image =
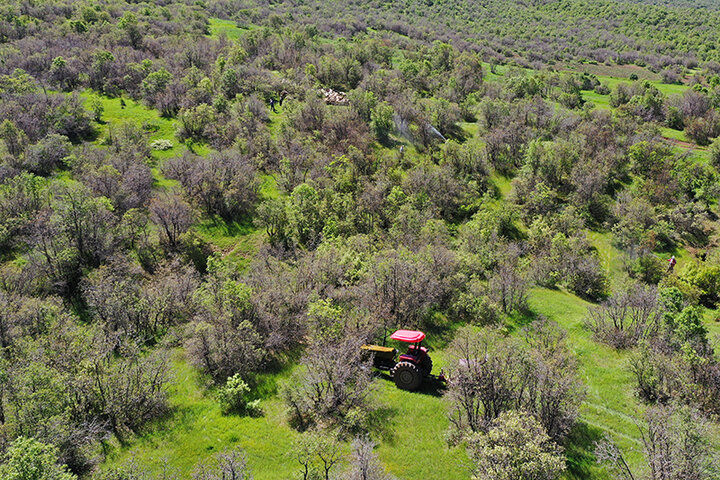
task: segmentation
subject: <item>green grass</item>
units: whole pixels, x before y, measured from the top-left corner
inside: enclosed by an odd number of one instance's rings
[[[582,91],[582,95],[583,99],[587,102],[592,102],[596,107],[600,109],[609,110],[612,108],[610,104],[610,99],[609,95],[602,95],[595,92],[595,91],[590,90],[588,91]]]
[[[612,234],[608,232],[602,232],[588,231],[587,236],[591,243],[596,248],[602,267],[612,280],[622,275],[623,271],[623,255],[621,251],[612,244]]]
[[[491,175],[491,180],[498,190],[502,198],[506,198],[512,190],[512,178],[504,176],[496,172]]]
[[[182,478],[186,478],[199,462],[204,461],[217,452],[238,446],[245,450],[254,478],[272,480],[279,478],[291,478],[295,473],[297,466],[290,454],[293,442],[299,435],[285,423],[285,407],[276,396],[262,401],[264,415],[257,418],[223,415],[217,401],[204,390],[202,380],[178,350],[174,354],[172,365],[173,380],[169,389],[172,412],[167,418],[154,424],[148,431],[134,439],[124,446],[114,443],[108,446],[109,451],[107,460],[103,468],[120,465],[132,460],[154,472],[159,472],[167,461],[168,468],[182,472]]]
[[[210,36],[216,38],[225,35],[228,39],[233,40],[240,38],[244,31],[248,31],[248,28],[242,28],[238,27],[235,21],[214,18],[209,20],[210,26]]]
[[[153,151],[153,156],[158,159],[170,158],[182,153],[186,148],[175,139],[175,121],[170,119],[161,117],[158,111],[131,99],[112,98],[104,96],[87,89],[82,95],[86,102],[86,107],[90,108],[93,102],[100,101],[103,107],[103,112],[101,116],[101,123],[95,125],[99,133],[98,138],[99,143],[107,137],[111,128],[118,129],[124,122],[139,126],[148,125],[149,141],[163,139],[172,142],[173,148],[163,151]],[[124,100],[125,106],[121,105]]]
[[[450,425],[447,416],[447,403],[443,397],[428,393],[409,392],[397,389],[390,380],[382,379],[379,382],[380,399],[391,407],[392,414],[388,427],[389,432],[383,438],[378,448],[378,454],[388,470],[399,478],[416,479],[442,478],[447,479],[464,479],[469,477],[466,467],[466,456],[462,447],[448,448],[444,435]],[[441,364],[438,360],[440,356],[435,351],[432,356],[436,364]]]
[[[667,127],[661,127],[660,130],[662,136],[666,138],[675,140],[683,142],[690,142],[690,141],[682,130],[678,130]]]
[[[568,334],[568,343],[571,349],[579,358],[581,378],[587,386],[587,397],[581,409],[581,421],[585,430],[592,432],[591,437],[598,441],[604,434],[609,434],[626,454],[630,463],[636,466],[640,464],[641,458],[637,450],[640,445],[639,434],[632,418],[641,416],[644,407],[638,402],[634,392],[634,381],[627,367],[628,353],[616,350],[594,341],[583,323],[590,304],[566,292],[538,288],[532,290],[529,300],[530,307],[534,313],[543,315],[557,322]],[[601,474],[596,466],[589,464],[583,466],[595,479]]]

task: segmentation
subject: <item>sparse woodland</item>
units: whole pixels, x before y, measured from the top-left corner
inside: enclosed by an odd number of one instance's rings
[[[231,0],[132,2],[121,0],[8,1],[0,5],[0,476],[8,480],[239,480],[271,478],[377,480],[400,478],[518,480],[530,479],[717,480],[720,476],[720,260],[718,206],[720,195],[720,4],[675,2],[365,1],[352,2]],[[412,393],[396,390],[359,347],[382,342],[397,327],[422,330],[446,382]]]

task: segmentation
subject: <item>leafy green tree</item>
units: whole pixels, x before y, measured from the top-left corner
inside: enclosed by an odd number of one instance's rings
[[[118,26],[125,34],[132,47],[136,49],[140,47],[143,39],[143,35],[136,15],[130,11],[126,11],[125,13],[118,22]]]
[[[0,468],[0,477],[4,480],[76,480],[75,476],[69,472],[65,466],[58,464],[58,448],[48,445],[31,438],[19,437],[10,446],[7,453],[7,461]]]
[[[556,480],[566,469],[565,460],[560,447],[552,441],[540,423],[530,414],[510,410],[500,415],[486,434],[476,434],[470,438],[468,449],[472,464],[474,480]]]
[[[160,70],[148,74],[142,82],[141,88],[144,96],[152,101],[158,94],[164,91],[172,80],[172,74],[162,67]]]
[[[24,151],[28,142],[28,139],[24,132],[17,127],[15,123],[7,119],[0,123],[0,141],[3,141],[10,155],[18,158]]]
[[[296,241],[300,244],[305,246],[312,247],[316,246],[321,240],[321,236],[325,221],[321,211],[322,203],[319,192],[312,186],[305,183],[296,187],[292,192],[290,196],[290,201],[287,206],[287,216]]]
[[[720,138],[717,138],[711,145],[709,148],[710,162],[716,169],[720,169]]]

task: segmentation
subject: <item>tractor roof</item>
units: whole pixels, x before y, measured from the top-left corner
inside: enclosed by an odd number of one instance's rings
[[[410,330],[398,330],[390,336],[391,339],[404,342],[413,343],[422,341],[425,337],[425,334],[423,332]]]

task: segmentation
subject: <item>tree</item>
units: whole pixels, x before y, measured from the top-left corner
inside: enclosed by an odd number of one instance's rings
[[[57,448],[40,442],[34,439],[19,437],[13,441],[8,450],[6,462],[0,466],[0,477],[6,480],[76,480],[75,476],[67,471],[66,467],[58,464],[58,452]]]
[[[518,270],[518,264],[510,259],[500,263],[490,280],[490,287],[493,297],[500,306],[503,313],[509,313],[514,310],[521,310],[526,308],[527,300],[527,290],[528,286],[525,277]]]
[[[198,157],[192,154],[186,154],[166,162],[163,168],[164,173],[171,178],[179,180],[188,198],[208,215],[218,215],[226,220],[237,220],[252,212],[259,195],[259,183],[257,171],[249,158],[234,151],[227,150],[205,157]]]
[[[713,142],[709,148],[710,160],[711,164],[717,169],[720,168],[720,137]]]
[[[79,283],[83,268],[96,268],[116,250],[118,246],[117,218],[112,214],[112,206],[106,198],[94,198],[83,185],[75,183],[63,184],[55,188],[55,196],[52,215],[45,212],[37,218],[32,237],[33,250],[28,257],[35,272],[44,276],[45,281],[50,281],[50,287],[66,295],[74,294]]]
[[[312,248],[320,244],[322,232],[326,218],[321,212],[322,205],[322,201],[318,191],[312,186],[305,183],[297,186],[292,192],[287,208],[287,218],[295,240],[301,245]]]
[[[394,127],[394,118],[393,120],[394,111],[391,105],[384,102],[374,107],[371,112],[371,126],[376,136],[380,142],[387,142],[388,138]]]
[[[565,460],[562,454],[562,449],[550,439],[540,423],[529,413],[509,411],[501,414],[492,424],[487,433],[478,433],[470,437],[468,448],[473,470],[473,479],[480,480],[555,480],[566,470]]]
[[[161,228],[162,240],[169,250],[173,251],[178,248],[180,236],[186,232],[192,224],[194,217],[193,212],[189,204],[176,194],[166,194],[151,201],[149,208],[152,221]]]
[[[200,307],[188,328],[189,336],[187,346],[193,363],[207,373],[218,383],[224,383],[227,378],[235,374],[247,379],[250,374],[258,369],[265,353],[261,337],[256,329],[257,313],[250,300],[253,292],[249,286],[235,279],[227,268],[223,268],[217,257],[208,260],[208,278],[196,293],[195,298]]]
[[[291,421],[299,429],[339,427],[342,433],[361,431],[366,429],[374,409],[370,395],[373,389],[370,364],[372,359],[362,356],[361,346],[365,341],[362,334],[350,330],[347,326],[338,325],[333,328],[337,333],[317,334],[311,339],[301,360],[302,368],[283,388],[282,394],[290,409]]]
[[[140,47],[143,39],[143,35],[136,16],[133,12],[127,10],[118,22],[118,27],[124,31],[132,47],[136,49]]]
[[[53,169],[59,167],[63,164],[63,160],[69,155],[71,144],[66,136],[54,134],[51,134],[46,137],[37,143],[28,147],[25,155],[24,166],[30,171],[39,175],[49,175]]]
[[[169,406],[167,396],[166,386],[169,374],[169,359],[165,351],[157,351],[148,356],[141,356],[136,345],[130,342],[116,346],[113,338],[101,333],[96,350],[88,360],[89,369],[87,391],[89,405],[85,407],[108,423],[113,433],[121,439],[128,430],[136,433],[141,426],[167,412]]]
[[[643,339],[648,339],[657,332],[660,326],[661,313],[658,304],[657,291],[651,287],[635,284],[628,287],[626,291],[617,293],[597,307],[589,309],[586,324],[594,334],[596,338],[617,348],[628,348],[634,346]]]
[[[214,456],[213,459],[205,463],[201,463],[196,469],[192,476],[192,480],[252,480],[253,476],[247,463],[247,458],[244,452],[239,447],[233,450],[228,450]]]
[[[343,480],[392,480],[395,478],[387,473],[374,450],[376,444],[367,436],[361,436],[355,438],[352,443],[352,451],[349,468],[340,478]]]
[[[330,475],[342,459],[342,451],[340,443],[335,436],[331,435],[308,432],[302,434],[299,440],[294,443],[292,451],[295,458],[301,467],[302,480],[329,480],[336,477]]]
[[[714,480],[720,472],[718,468],[718,457],[709,440],[709,424],[695,409],[670,404],[666,406],[653,407],[646,412],[644,425],[638,425],[642,439],[645,462],[650,480]],[[620,450],[609,437],[596,444],[596,457],[599,463],[604,465],[618,478],[633,480],[641,477],[632,471]]]
[[[453,427],[453,439],[458,440],[478,432],[486,432],[501,414],[510,410],[522,410],[533,415],[553,439],[560,440],[570,431],[579,413],[579,407],[585,396],[584,387],[579,379],[577,363],[565,345],[563,333],[552,323],[541,319],[531,325],[524,342],[511,338],[503,338],[499,332],[487,328],[480,331],[467,327],[458,331],[450,347],[452,358],[448,388],[451,401],[450,420]]]

